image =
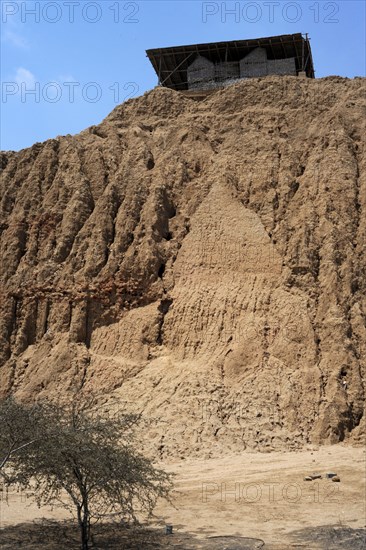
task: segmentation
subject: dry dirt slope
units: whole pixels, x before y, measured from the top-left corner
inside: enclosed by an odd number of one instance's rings
[[[319,80],[271,77],[238,83],[199,102],[168,89],[158,88],[115,109],[99,126],[94,126],[76,136],[60,137],[19,152],[2,153],[1,206],[1,389],[24,398],[39,398],[83,391],[99,391],[154,419],[151,446],[163,456],[222,452],[247,448],[268,449],[301,445],[306,442],[336,442],[352,436],[353,441],[360,441],[365,400],[366,310],[366,199],[364,126],[365,104],[365,80],[333,77]]]

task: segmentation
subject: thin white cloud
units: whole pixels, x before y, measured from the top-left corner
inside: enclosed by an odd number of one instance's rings
[[[2,37],[2,41],[5,43],[18,48],[24,49],[28,49],[29,45],[26,39],[17,32],[7,29],[4,33]]]
[[[68,74],[61,74],[54,80],[57,82],[61,84],[65,83],[66,82],[77,82],[77,81],[72,75]]]
[[[12,8],[8,13],[4,7],[4,13],[2,13],[2,31],[1,42],[7,45],[23,49],[29,49],[30,45],[23,33],[24,27],[21,23],[21,14],[24,7],[28,4],[28,0],[14,0],[9,3],[13,9],[14,5],[18,4],[18,8],[14,12]]]
[[[24,83],[26,87],[27,88],[33,88],[36,82],[36,79],[32,72],[22,67],[19,67],[16,72],[14,81],[21,87],[22,83]]]

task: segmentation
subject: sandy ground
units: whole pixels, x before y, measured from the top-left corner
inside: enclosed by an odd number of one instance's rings
[[[298,530],[329,525],[349,526],[355,528],[366,528],[366,511],[365,476],[366,470],[365,449],[339,446],[322,447],[318,450],[287,453],[271,453],[267,454],[247,453],[237,456],[207,461],[188,461],[170,466],[177,475],[177,510],[161,507],[161,514],[179,530],[187,530],[200,536],[227,535],[237,535],[262,539],[272,547],[283,548],[293,542],[293,533]],[[324,474],[328,471],[336,472],[342,481],[338,484],[325,479],[308,482],[303,481],[304,475],[314,473]]]
[[[159,526],[169,523],[173,524],[174,536],[164,538],[163,547],[196,548],[215,548],[247,548],[262,547],[266,549],[311,548],[363,548],[362,538],[366,532],[366,495],[365,490],[366,452],[363,448],[339,445],[298,452],[280,452],[264,454],[246,452],[240,455],[208,460],[187,460],[165,464],[165,468],[176,474],[175,507],[162,502],[156,511]],[[57,509],[38,509],[29,497],[17,494],[9,494],[9,504],[1,501],[1,523],[2,533],[13,526],[43,518],[62,520],[69,517],[65,512]],[[258,546],[234,545],[234,538],[223,541],[212,539],[208,547],[203,544],[208,538],[217,536],[259,538]],[[323,540],[325,530],[332,526],[333,532],[347,531],[348,541]],[[334,483],[323,476],[328,471],[337,472],[342,482]],[[323,475],[322,479],[305,483],[304,475],[318,473]],[[356,533],[356,543],[351,537]]]

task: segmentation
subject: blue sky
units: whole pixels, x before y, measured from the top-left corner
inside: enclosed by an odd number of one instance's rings
[[[142,94],[156,85],[157,78],[145,54],[145,49],[185,44],[251,38],[298,32],[310,33],[316,76],[338,75],[350,77],[365,76],[365,2],[349,0],[332,2],[328,1],[217,1],[185,0],[177,1],[73,0],[41,1],[1,0],[1,73],[2,85],[1,108],[1,150],[17,150],[59,135],[77,133],[90,125],[97,124],[120,102]],[[35,94],[26,93],[35,89]]]

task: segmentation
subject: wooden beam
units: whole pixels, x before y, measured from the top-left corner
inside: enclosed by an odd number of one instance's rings
[[[184,59],[173,69],[168,76],[169,77],[166,77],[162,83],[162,85],[170,78],[184,62],[187,61],[192,54],[194,52],[192,52]]]

